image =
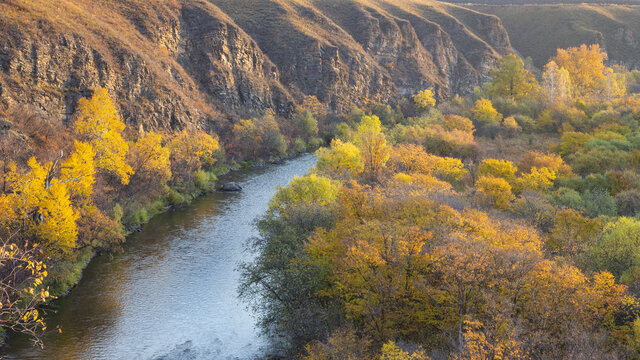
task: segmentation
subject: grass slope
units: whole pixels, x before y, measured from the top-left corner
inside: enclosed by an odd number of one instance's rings
[[[600,43],[608,53],[611,62],[624,64],[632,68],[640,68],[640,5],[601,5],[581,4],[577,5],[565,4],[563,5],[525,5],[515,6],[467,5],[472,9],[496,15],[501,19],[510,36],[512,46],[524,56],[531,56],[536,66],[540,67],[544,65],[550,57],[554,56],[557,48],[564,48],[585,43]]]

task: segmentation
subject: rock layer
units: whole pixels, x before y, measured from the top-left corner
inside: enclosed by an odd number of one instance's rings
[[[337,111],[344,111],[367,98],[384,102],[428,88],[434,90],[440,99],[469,91],[486,79],[495,62],[502,54],[512,51],[507,34],[497,17],[450,5],[424,0],[254,0],[250,2],[230,0],[185,0],[46,1],[7,0],[0,4],[0,111],[17,104],[30,104],[61,122],[68,122],[80,97],[88,95],[93,87],[106,87],[116,100],[127,123],[148,128],[177,129],[191,126],[220,128],[230,124],[227,120],[272,108],[282,115],[290,114],[296,102],[304,95],[314,95]]]

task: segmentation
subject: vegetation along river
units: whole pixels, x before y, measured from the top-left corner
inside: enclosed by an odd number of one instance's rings
[[[237,171],[224,177],[224,181],[236,181],[245,189],[240,193],[213,193],[198,199],[185,209],[170,211],[154,217],[141,232],[130,236],[123,253],[95,258],[84,272],[83,279],[69,294],[53,303],[56,312],[47,315],[48,330],[44,338],[45,349],[34,347],[26,337],[12,336],[2,352],[9,359],[252,359],[265,351],[267,341],[260,337],[254,316],[237,297],[239,277],[238,264],[249,259],[252,253],[245,251],[247,239],[258,234],[253,221],[264,214],[277,186],[286,184],[293,176],[305,174],[315,161],[314,155],[305,155],[280,165]],[[63,330],[58,334],[57,326]]]

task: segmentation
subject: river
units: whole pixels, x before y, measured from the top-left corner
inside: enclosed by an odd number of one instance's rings
[[[25,336],[12,336],[2,351],[6,359],[152,359],[156,360],[191,359],[253,359],[268,352],[268,342],[259,335],[254,316],[237,297],[239,278],[237,267],[240,262],[250,260],[251,254],[245,250],[246,240],[258,234],[253,221],[264,214],[277,186],[286,184],[293,176],[305,174],[315,161],[315,156],[306,155],[279,165],[237,171],[224,177],[224,181],[237,181],[245,190],[240,193],[214,193],[201,197],[184,209],[170,211],[154,217],[141,232],[130,236],[123,252],[113,256],[97,257],[89,264],[79,284],[66,296],[55,301],[51,306],[57,311],[46,316],[48,330],[44,337],[44,349],[33,346]],[[58,325],[63,333],[55,330]]]

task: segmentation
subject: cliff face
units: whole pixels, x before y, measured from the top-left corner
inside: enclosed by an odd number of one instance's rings
[[[254,0],[250,2],[230,0],[137,0],[45,1],[7,0],[0,4],[0,110],[19,104],[32,104],[53,118],[68,121],[80,97],[88,95],[92,87],[105,86],[116,100],[125,119],[130,124],[152,128],[176,129],[190,126],[218,128],[227,124],[226,115],[235,114],[243,116],[270,108],[286,116],[303,95],[314,95],[337,110],[345,110],[366,98],[386,101],[427,88],[433,89],[441,100],[456,92],[467,92],[484,80],[500,55],[511,51],[508,37],[498,18],[458,7],[424,0]]]

